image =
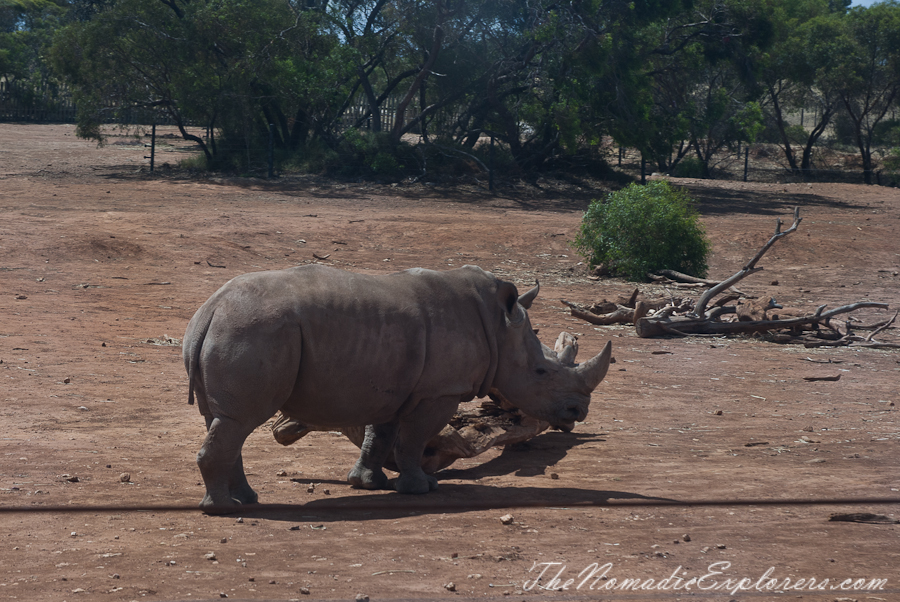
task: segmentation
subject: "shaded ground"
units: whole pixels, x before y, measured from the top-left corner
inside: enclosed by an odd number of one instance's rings
[[[4,404],[0,408],[0,506],[194,504],[203,496],[194,457],[204,435],[203,421],[188,399],[179,346],[165,345],[165,335],[180,339],[190,315],[226,280],[246,271],[287,267],[328,255],[327,263],[358,271],[385,272],[417,266],[439,269],[474,263],[527,287],[539,277],[543,291],[530,314],[549,345],[561,329],[578,333],[584,358],[612,339],[617,362],[596,392],[588,420],[570,434],[547,432],[528,443],[455,464],[441,474],[441,489],[423,498],[350,490],[344,479],[357,450],[340,435],[316,432],[289,448],[279,447],[262,427],[245,446],[245,465],[264,503],[295,505],[272,514],[250,509],[240,517],[208,517],[196,512],[0,513],[0,600],[241,599],[379,598],[676,599],[674,593],[595,592],[610,580],[590,580],[579,590],[553,591],[531,586],[545,562],[562,563],[569,579],[593,563],[611,563],[607,577],[661,580],[675,573],[686,580],[722,569],[711,581],[769,576],[780,579],[888,579],[884,590],[869,592],[718,593],[715,599],[900,600],[898,525],[827,522],[833,512],[872,512],[900,519],[899,506],[575,507],[579,503],[659,497],[681,499],[900,498],[900,425],[897,421],[899,352],[848,349],[810,350],[745,338],[639,340],[630,327],[595,328],[570,318],[558,298],[585,303],[631,290],[621,281],[588,282],[569,243],[594,190],[522,187],[494,197],[479,189],[446,192],[420,185],[331,184],[311,178],[275,182],[146,174],[145,148],[119,137],[103,149],[75,138],[69,126],[0,126],[0,374]],[[896,189],[824,184],[777,185],[683,181],[698,198],[713,245],[712,278],[734,273],[772,235],[776,215],[788,221],[794,204],[805,218],[798,232],[778,243],[761,263],[767,270],[742,282],[742,291],[775,297],[785,305],[843,304],[863,300],[900,303],[900,194]],[[502,504],[537,500],[551,508],[501,509]],[[183,151],[164,146],[156,161],[174,163]],[[806,382],[804,376],[838,376],[838,382]],[[337,501],[348,508],[337,513],[327,509]],[[515,520],[506,526],[498,518],[510,512]],[[466,511],[465,504],[497,507]]]

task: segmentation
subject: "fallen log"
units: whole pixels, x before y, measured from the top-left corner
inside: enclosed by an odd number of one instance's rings
[[[825,306],[821,306],[815,314],[796,318],[773,320],[724,322],[703,318],[684,316],[667,317],[662,318],[650,317],[643,318],[635,324],[638,336],[645,338],[670,334],[682,335],[697,334],[720,335],[755,333],[788,328],[805,325],[822,324],[834,316],[865,308],[888,309],[888,304],[873,302],[860,302],[838,307],[826,312],[822,311]]]

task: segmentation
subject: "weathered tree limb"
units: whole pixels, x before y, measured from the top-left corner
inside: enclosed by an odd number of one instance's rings
[[[652,279],[659,281],[668,280],[671,286],[683,288],[693,288],[703,286],[714,286],[718,285],[720,281],[696,277],[673,270],[667,269],[663,269],[647,275]],[[741,297],[744,293],[732,287],[731,291]]]
[[[583,320],[595,325],[607,325],[621,323],[630,323],[634,321],[634,316],[635,310],[629,308],[621,307],[613,312],[607,314],[599,315],[584,311],[575,307],[570,307],[570,311],[572,316]]]
[[[743,322],[721,322],[713,321],[709,317],[701,318],[690,316],[658,319],[654,316],[638,320],[635,326],[638,336],[645,338],[667,334],[680,334],[685,336],[698,333],[717,335],[762,332],[802,325],[821,324],[834,316],[865,308],[888,309],[888,304],[873,302],[860,302],[838,307],[828,311],[823,311],[824,305],[819,307],[814,314],[797,318]]]
[[[656,270],[655,274],[661,275],[676,281],[688,283],[698,283],[713,286],[719,284],[720,281],[701,278],[682,273],[674,270],[666,269]]]
[[[701,318],[705,316],[706,307],[712,299],[720,293],[744,278],[762,269],[756,268],[756,264],[774,243],[781,238],[797,230],[802,219],[799,215],[799,206],[794,208],[794,220],[792,225],[789,229],[782,232],[783,221],[777,217],[775,233],[750,261],[741,268],[738,272],[714,286],[704,293],[698,301],[692,313],[694,317]]]
[[[869,334],[865,339],[866,342],[871,342],[874,336],[884,330],[890,327],[891,325],[896,319],[900,313],[899,309],[889,320]]]

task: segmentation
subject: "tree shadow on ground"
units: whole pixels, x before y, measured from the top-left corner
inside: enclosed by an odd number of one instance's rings
[[[722,216],[732,214],[765,215],[784,215],[797,206],[801,207],[801,216],[805,208],[821,208],[845,210],[852,209],[866,209],[863,205],[844,200],[824,197],[813,194],[793,194],[781,192],[763,192],[757,189],[749,190],[736,190],[723,187],[695,186],[688,184],[684,186],[696,203],[697,209],[703,216]]]

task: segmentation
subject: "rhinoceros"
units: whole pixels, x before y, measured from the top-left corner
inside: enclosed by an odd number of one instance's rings
[[[244,274],[229,281],[208,299],[189,322],[183,341],[183,356],[189,382],[189,404],[196,400],[209,432],[196,458],[207,490],[200,506],[205,512],[226,513],[259,500],[244,474],[241,450],[247,435],[279,412],[302,423],[335,428],[368,425],[360,456],[347,478],[353,487],[371,489],[388,488],[389,482],[382,468],[391,451],[400,474],[393,486],[399,493],[424,493],[437,488],[437,480],[419,466],[426,443],[448,423],[460,403],[496,390],[526,413],[568,432],[587,415],[591,394],[608,372],[612,345],[578,367],[561,363],[554,352],[540,343],[526,315],[539,289],[538,285],[520,296],[515,286],[473,265],[441,272],[417,268],[387,275],[364,275],[319,265],[308,265],[281,270]]]

